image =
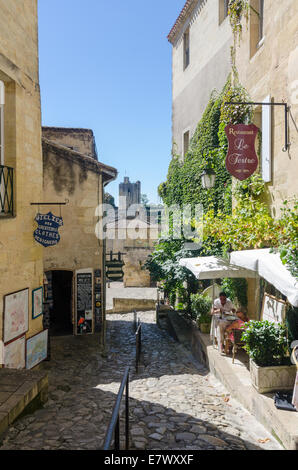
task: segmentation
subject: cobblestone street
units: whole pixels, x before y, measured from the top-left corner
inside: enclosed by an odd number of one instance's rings
[[[143,326],[142,336],[143,340],[144,366],[137,377],[134,372],[134,353],[135,339],[132,327],[133,314],[108,316],[107,342],[109,346],[108,358],[104,358],[99,354],[98,337],[57,337],[52,340],[52,360],[41,365],[49,371],[49,401],[43,408],[17,421],[4,435],[1,450],[34,449],[52,450],[61,449],[76,450],[80,449],[89,450],[101,449],[125,367],[130,364],[132,368],[130,390],[131,436],[131,449],[159,450],[234,449],[241,450],[262,449],[269,450],[282,448],[277,442],[240,404],[235,401],[207,370],[195,362],[188,351],[155,325],[155,312],[139,313]]]

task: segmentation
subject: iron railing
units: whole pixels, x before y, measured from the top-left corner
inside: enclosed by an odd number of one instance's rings
[[[138,321],[136,333],[136,359],[135,364],[136,372],[138,375],[140,361],[141,357],[142,345],[142,325],[139,319]]]
[[[125,400],[125,434],[126,432],[125,441],[125,450],[129,450],[129,376],[130,368],[126,367],[124,375],[119,390],[113,412],[111,420],[106,434],[104,446],[104,450],[110,450],[112,443],[113,437],[114,435],[114,450],[119,451],[120,449],[120,408],[124,392],[126,389]]]
[[[0,216],[13,215],[14,207],[13,201],[14,197],[13,190],[13,172],[14,172],[13,168],[1,165],[0,166]]]

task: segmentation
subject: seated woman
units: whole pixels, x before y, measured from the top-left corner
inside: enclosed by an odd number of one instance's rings
[[[225,332],[225,353],[228,354],[231,347],[232,343],[234,340],[233,330],[236,329],[242,329],[245,327],[245,323],[249,322],[249,320],[247,316],[243,311],[243,309],[238,309],[236,312],[238,319],[236,320],[228,326],[226,327]]]

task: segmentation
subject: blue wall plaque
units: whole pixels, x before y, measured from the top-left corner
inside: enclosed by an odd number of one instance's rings
[[[58,231],[61,226],[63,226],[63,218],[55,216],[50,212],[47,214],[43,214],[37,213],[35,220],[37,222],[38,226],[34,233],[34,239],[43,246],[46,247],[53,246],[58,244],[60,240],[60,235]]]

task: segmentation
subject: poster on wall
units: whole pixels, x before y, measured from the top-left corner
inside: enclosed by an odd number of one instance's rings
[[[3,340],[5,344],[21,336],[28,331],[29,303],[29,288],[4,296],[4,317]]]
[[[25,369],[25,342],[26,344],[25,336],[17,339],[4,346],[3,351],[3,364],[4,368],[13,369]]]
[[[37,318],[43,314],[43,287],[40,287],[32,291],[32,319],[36,319]]]
[[[27,340],[26,347],[26,369],[31,369],[40,363],[47,358],[48,340],[48,330],[45,330]]]
[[[261,317],[262,320],[277,323],[284,323],[286,316],[286,303],[282,300],[275,298],[275,297],[265,293],[264,295],[262,312]]]
[[[254,124],[247,125],[243,124],[239,124],[235,125],[229,124],[225,129],[229,144],[228,153],[226,159],[226,168],[228,172],[239,180],[242,181],[250,177],[257,170],[259,163],[255,147],[256,138],[259,130]]]
[[[94,270],[90,269],[83,270],[77,271],[76,276],[76,335],[92,334],[93,332],[93,271]]]

